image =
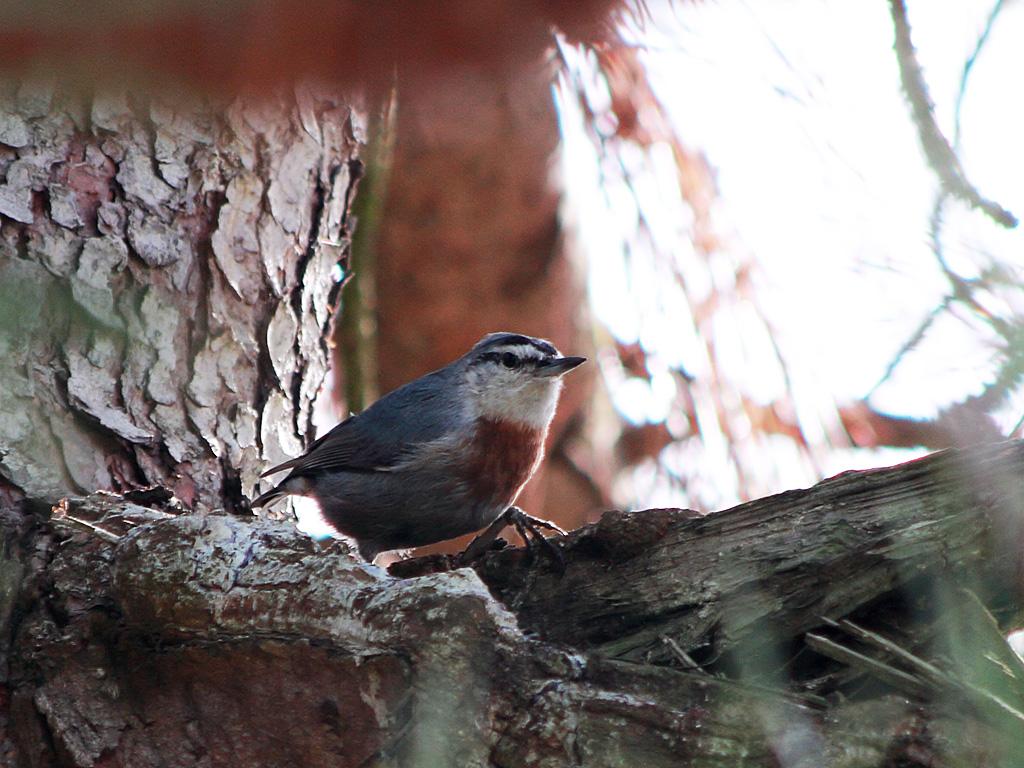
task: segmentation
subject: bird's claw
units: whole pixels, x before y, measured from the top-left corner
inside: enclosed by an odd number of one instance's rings
[[[534,547],[539,545],[549,554],[559,572],[565,572],[565,562],[560,550],[539,531],[541,527],[565,536],[565,531],[552,523],[529,515],[516,506],[511,506],[471,542],[464,552],[459,555],[456,562],[460,566],[470,563],[482,556],[490,547],[502,529],[508,526],[513,527],[526,544],[528,552],[526,562],[531,562],[534,556]]]

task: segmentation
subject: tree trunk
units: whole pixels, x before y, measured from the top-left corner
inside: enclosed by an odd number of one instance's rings
[[[7,81],[0,86],[0,302],[0,346],[5,364],[0,383],[0,502],[3,520],[0,607],[5,652],[16,628],[34,632],[26,615],[67,599],[83,601],[91,620],[102,622],[107,586],[74,571],[64,583],[49,547],[57,542],[44,524],[49,507],[63,498],[103,488],[179,511],[248,510],[245,500],[265,462],[296,455],[311,435],[311,407],[327,368],[326,336],[337,284],[333,274],[349,248],[348,208],[361,167],[356,156],[362,117],[341,95],[303,85],[273,98],[226,104],[184,97],[139,95],[113,91],[87,96],[44,85]],[[18,659],[3,656],[0,710],[4,765],[93,764],[107,749],[116,717],[77,695],[79,675],[106,672],[101,658],[79,657],[65,644],[66,656],[51,658],[53,687],[44,691],[39,678],[22,678]],[[95,732],[66,740],[48,735],[47,717],[98,715]],[[43,653],[65,634],[61,621],[34,637],[32,654]],[[131,670],[136,649],[125,645],[110,664]],[[116,687],[103,688],[122,710]],[[161,747],[152,746],[152,764],[160,764]]]
[[[264,460],[295,455],[310,432],[311,405],[326,371],[325,331],[332,311],[332,271],[348,246],[347,206],[354,187],[359,117],[340,96],[305,88],[259,103],[207,104],[192,100],[110,93],[87,98],[31,84],[7,83],[0,93],[0,277],[5,307],[2,339],[6,374],[0,381],[0,477],[12,494],[51,503],[68,494],[156,485],[171,489],[184,506],[239,507],[244,477],[249,485]]]

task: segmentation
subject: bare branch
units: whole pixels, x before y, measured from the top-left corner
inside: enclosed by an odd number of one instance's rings
[[[929,95],[910,37],[910,28],[903,0],[890,0],[890,7],[895,29],[895,49],[903,88],[910,104],[922,147],[929,164],[938,177],[944,189],[973,207],[981,210],[998,223],[1008,228],[1016,227],[1019,219],[995,202],[985,199],[966,179],[958,158],[939,128],[934,118],[934,105]]]

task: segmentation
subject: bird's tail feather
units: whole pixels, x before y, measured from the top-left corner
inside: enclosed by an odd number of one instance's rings
[[[254,508],[261,507],[272,503],[278,499],[283,497],[288,494],[279,487],[277,487],[260,495],[258,497],[251,501],[250,506]]]

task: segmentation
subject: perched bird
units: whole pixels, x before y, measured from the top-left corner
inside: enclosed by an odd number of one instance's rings
[[[251,502],[257,508],[290,494],[314,497],[326,522],[340,533],[356,540],[361,557],[371,562],[379,552],[436,543],[488,527],[496,536],[503,516],[522,531],[523,525],[539,536],[530,523],[540,523],[511,505],[542,460],[545,438],[556,408],[564,374],[584,362],[586,358],[563,356],[546,340],[510,333],[494,333],[485,337],[463,357],[390,393],[363,412],[345,420],[312,444],[305,454],[270,469],[261,476],[291,470],[282,482]]]

